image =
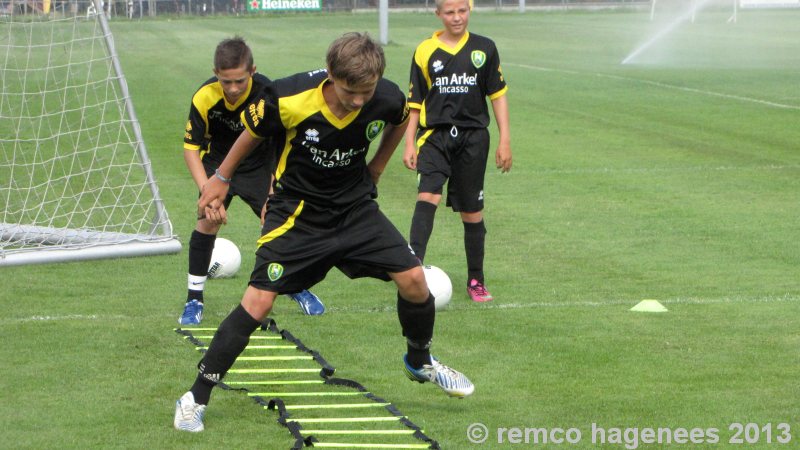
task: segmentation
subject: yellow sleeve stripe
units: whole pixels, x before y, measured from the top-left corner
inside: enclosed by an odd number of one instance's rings
[[[259,139],[265,139],[261,136],[260,136],[252,130],[246,122],[243,122],[245,126],[245,128],[251,136],[251,137]]]
[[[301,200],[297,208],[287,220],[279,227],[274,229],[265,235],[262,236],[257,242],[259,248],[265,244],[283,235],[294,226],[295,221],[296,217],[300,215],[304,206],[304,202],[305,201]]]
[[[251,127],[247,120],[246,112],[244,109],[240,114],[240,121],[251,136],[258,139],[263,139],[263,137],[258,135]]]
[[[201,146],[193,144],[185,143],[184,144],[184,148],[185,150],[194,151],[199,151],[201,150]]]
[[[490,100],[494,100],[505,95],[508,89],[508,86],[507,86],[495,93],[490,95],[489,98]]]

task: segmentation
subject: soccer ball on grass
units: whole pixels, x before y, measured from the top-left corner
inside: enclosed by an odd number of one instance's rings
[[[423,269],[428,287],[430,291],[435,298],[435,307],[438,312],[446,308],[450,301],[452,294],[452,284],[450,279],[446,273],[441,269],[435,266],[429,265],[424,265]]]
[[[217,237],[216,240],[208,270],[208,277],[213,279],[218,278],[226,278],[233,277],[238,271],[241,265],[241,255],[237,246],[228,239]]]

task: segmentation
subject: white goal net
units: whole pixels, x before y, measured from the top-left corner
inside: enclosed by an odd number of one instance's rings
[[[160,197],[123,74],[116,55],[110,30],[104,16],[95,14],[68,17],[27,8],[0,15],[0,266],[178,252],[180,248]]]

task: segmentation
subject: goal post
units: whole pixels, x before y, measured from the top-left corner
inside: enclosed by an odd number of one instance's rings
[[[0,19],[0,47],[0,266],[151,255],[180,252],[181,246],[174,233],[154,177],[151,164],[115,48],[109,25],[98,3],[96,10],[100,14],[77,14],[70,16],[55,12],[29,11],[27,15],[14,11]]]

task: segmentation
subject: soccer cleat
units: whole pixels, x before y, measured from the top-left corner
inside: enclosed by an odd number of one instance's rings
[[[414,369],[408,363],[406,354],[404,358],[406,376],[412,381],[416,381],[420,383],[431,382],[438,386],[448,395],[452,397],[463,398],[470,395],[474,392],[474,386],[470,380],[463,374],[449,367],[442,364],[436,359],[431,356],[431,365],[425,365],[419,369]]]
[[[200,324],[202,320],[203,310],[203,303],[195,299],[186,302],[185,307],[183,313],[179,319],[179,325],[196,325]]]
[[[302,291],[294,294],[289,294],[289,297],[298,303],[305,315],[322,315],[325,311],[325,307],[318,296],[307,290]]]
[[[177,400],[174,419],[174,427],[179,430],[194,432],[200,432],[204,430],[203,418],[207,406],[195,403],[193,393],[190,390]]]
[[[472,279],[469,283],[467,288],[467,292],[471,299],[475,302],[487,302],[493,300],[493,297],[488,291],[483,284],[476,279]]]

